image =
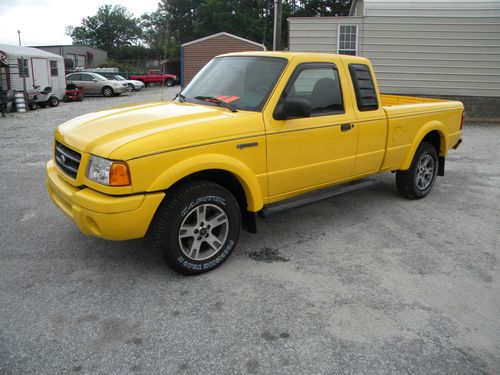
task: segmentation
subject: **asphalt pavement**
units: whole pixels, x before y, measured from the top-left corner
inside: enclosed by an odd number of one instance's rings
[[[116,98],[95,98],[0,119],[0,221],[0,374],[440,374],[500,374],[500,147],[500,126],[465,123],[463,145],[448,156],[446,176],[439,177],[432,193],[423,200],[409,201],[397,195],[392,173],[377,175],[378,185],[258,221],[259,234],[242,233],[238,246],[227,262],[213,272],[193,277],[180,276],[167,267],[160,253],[151,250],[147,240],[110,242],[84,236],[51,202],[45,188],[45,162],[50,158],[54,128],[65,120],[100,108],[162,98],[161,90],[153,88]],[[172,98],[178,87],[166,89],[163,98]]]

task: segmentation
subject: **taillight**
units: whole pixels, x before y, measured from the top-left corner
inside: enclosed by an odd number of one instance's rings
[[[464,116],[465,112],[463,110],[462,115],[460,127],[460,130],[462,130],[464,122]]]

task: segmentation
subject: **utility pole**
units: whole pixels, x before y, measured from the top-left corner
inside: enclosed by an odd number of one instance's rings
[[[21,56],[21,65],[23,84],[23,90],[26,106],[28,105],[28,101],[27,88],[25,71],[26,69],[25,64],[25,60],[24,56]],[[18,30],[18,38],[19,46],[21,46],[21,39],[20,34],[21,36],[21,32],[22,31]]]
[[[274,0],[274,17],[273,40],[273,50],[276,50],[275,51],[280,49],[281,30],[282,16],[282,0]]]

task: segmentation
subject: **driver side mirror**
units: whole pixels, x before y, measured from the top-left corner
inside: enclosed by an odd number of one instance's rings
[[[92,79],[93,82],[97,82],[97,79]]]
[[[299,118],[310,117],[311,113],[311,107],[310,103],[307,99],[301,98],[285,98],[284,102],[277,107],[274,116],[275,120],[285,120],[289,118]]]

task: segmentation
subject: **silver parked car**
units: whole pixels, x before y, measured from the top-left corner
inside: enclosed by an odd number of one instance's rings
[[[128,91],[128,88],[127,84],[120,81],[106,79],[106,78],[99,74],[90,72],[74,72],[76,73],[71,73],[66,76],[67,83],[72,83],[79,87],[83,87],[85,90],[85,94],[98,95],[102,95],[107,97],[116,96]]]
[[[136,80],[131,80],[127,79],[120,75],[114,75],[113,79],[114,79],[123,83],[127,84],[127,87],[128,85],[130,91],[140,91],[143,87],[144,89],[145,85],[144,82]]]

